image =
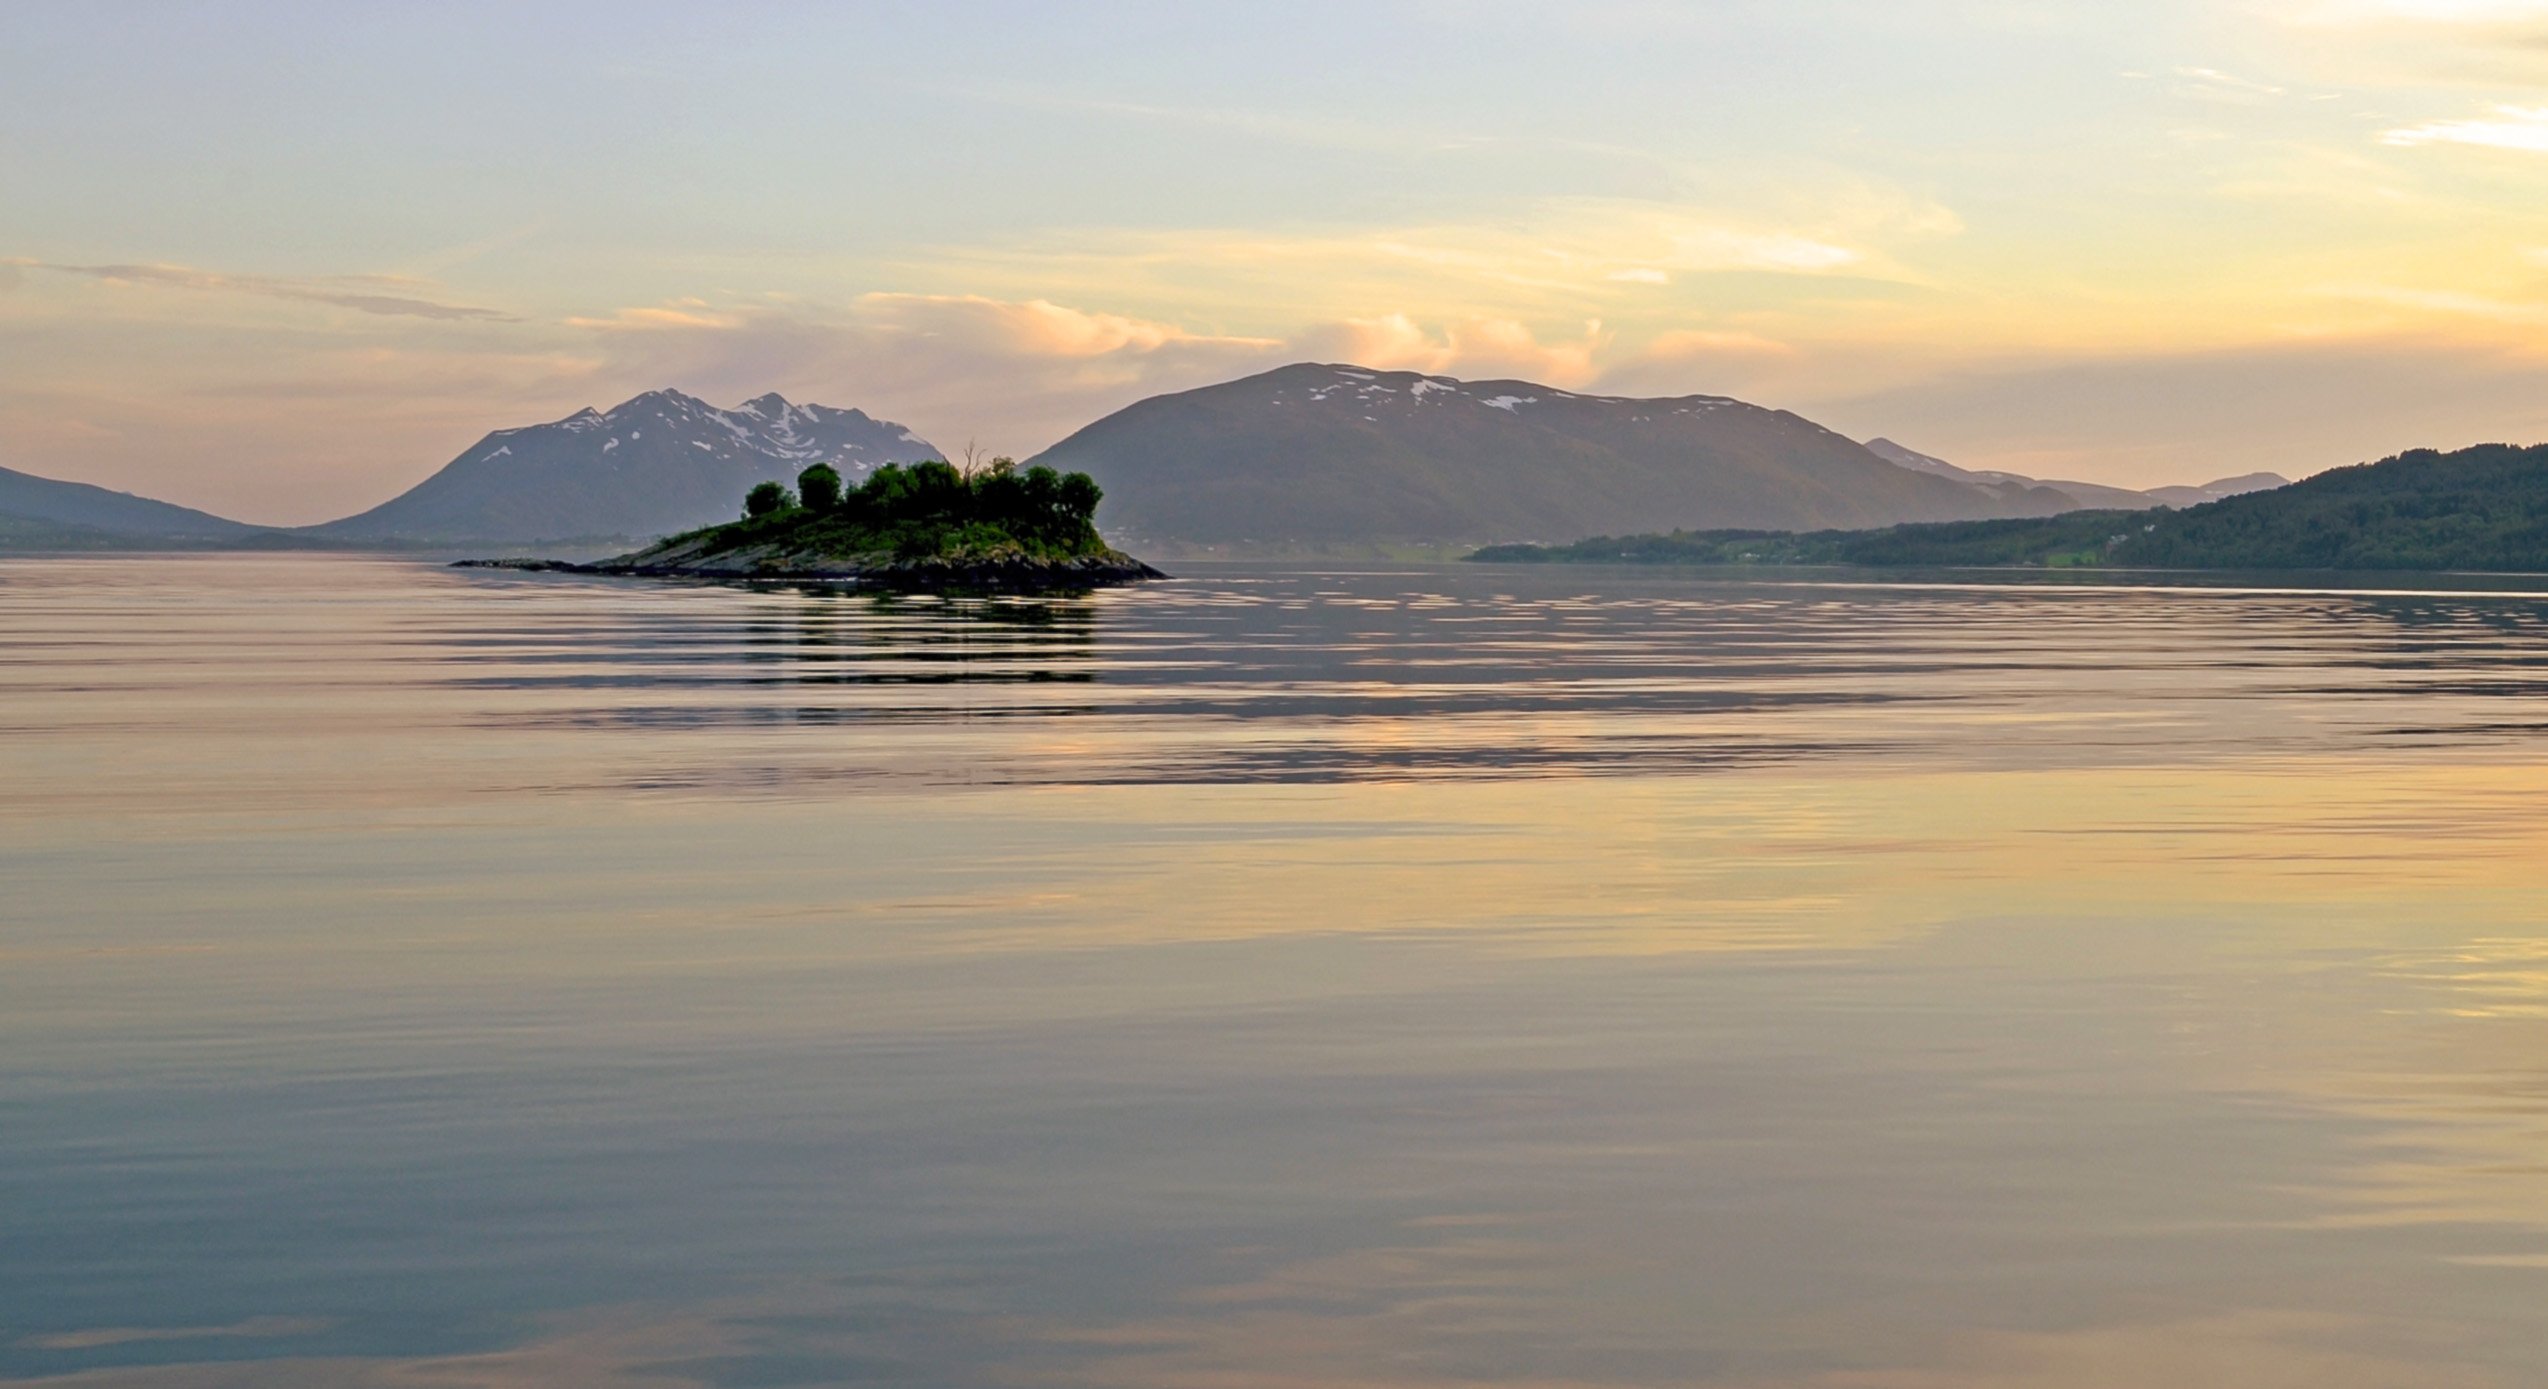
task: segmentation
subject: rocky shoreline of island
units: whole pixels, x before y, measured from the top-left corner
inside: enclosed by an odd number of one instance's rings
[[[535,558],[467,559],[451,567],[637,578],[734,582],[822,583],[877,591],[1023,594],[1083,591],[1168,578],[1167,574],[1129,555],[1112,553],[1061,559],[943,556],[903,558],[888,555],[848,558],[757,556],[733,553],[678,562],[639,561],[637,555],[587,563]]]

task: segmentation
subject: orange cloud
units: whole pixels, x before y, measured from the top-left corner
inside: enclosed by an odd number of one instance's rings
[[[705,300],[684,297],[661,305],[623,308],[606,318],[572,317],[565,320],[568,325],[586,329],[639,331],[673,329],[718,329],[741,327],[744,320],[736,315],[712,311]]]
[[[1612,340],[1599,320],[1589,321],[1580,338],[1543,343],[1529,327],[1511,319],[1470,319],[1450,325],[1437,336],[1402,313],[1353,319],[1317,327],[1295,339],[1299,356],[1390,369],[1475,377],[1514,376],[1564,386],[1584,384],[1597,373],[1595,358]]]
[[[873,293],[857,301],[861,316],[891,331],[955,337],[981,346],[994,347],[1026,355],[1085,359],[1122,354],[1146,354],[1177,346],[1273,350],[1281,345],[1278,339],[1199,334],[1171,324],[1114,314],[1086,312],[1039,299],[1015,303],[982,296]]]
[[[1326,323],[1283,338],[1217,333],[1130,315],[1086,310],[1043,299],[1007,300],[977,295],[872,293],[836,309],[799,305],[722,306],[690,300],[573,322],[591,331],[610,365],[602,374],[632,390],[671,384],[720,400],[777,388],[806,399],[868,407],[943,441],[975,439],[994,451],[1024,455],[1146,395],[1192,388],[1299,360],[1328,360],[1475,377],[1515,376],[1567,386],[1591,381],[1613,334],[1596,320],[1574,336],[1546,339],[1516,319],[1473,318],[1432,326],[1401,312]]]

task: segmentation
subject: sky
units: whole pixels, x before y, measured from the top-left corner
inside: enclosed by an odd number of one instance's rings
[[[769,390],[898,420],[945,447],[1025,456],[1130,401],[1307,359],[1531,381],[1608,394],[1729,394],[1978,467],[2137,486],[2273,469],[2295,476],[2416,447],[2548,440],[2548,0],[1663,0],[1118,3],[575,0],[388,4],[14,0],[0,7],[0,466],[112,486],[266,523],[318,522],[370,506],[420,480],[482,435],[670,385],[727,405]]]

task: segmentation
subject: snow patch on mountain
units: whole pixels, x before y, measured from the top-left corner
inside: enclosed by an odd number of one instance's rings
[[[402,497],[321,529],[360,538],[551,540],[592,536],[649,537],[731,519],[746,491],[761,480],[792,484],[804,467],[825,462],[853,481],[888,463],[943,457],[942,453],[900,424],[873,419],[859,410],[797,404],[772,391],[726,410],[677,390],[654,390],[604,410],[584,409],[550,423],[497,431]]]

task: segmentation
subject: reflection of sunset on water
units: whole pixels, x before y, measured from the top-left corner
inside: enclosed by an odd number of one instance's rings
[[[42,1122],[0,1125],[11,1329],[0,1384],[82,1386],[936,1382],[1316,1386],[1712,1384],[1738,1389],[2134,1389],[2152,1383],[2519,1388],[2548,1370],[2535,1327],[2548,1246],[2538,865],[2548,862],[2536,696],[2548,667],[2548,595],[1626,579],[1459,569],[1364,575],[1235,568],[1099,599],[993,604],[456,575],[398,563],[251,557],[0,568],[0,754],[20,795],[0,803],[11,922],[0,938],[0,1106]]]

